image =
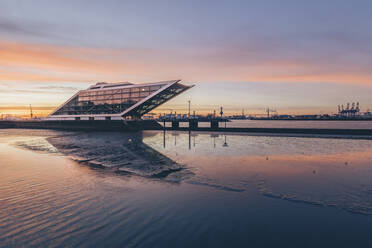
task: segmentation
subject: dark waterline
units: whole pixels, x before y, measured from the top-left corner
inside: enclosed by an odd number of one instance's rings
[[[371,247],[372,241],[369,231],[372,226],[372,140],[347,140],[292,137],[274,137],[204,133],[160,132],[155,131],[129,134],[121,133],[86,133],[28,130],[0,130],[0,247],[37,246],[114,247]]]
[[[226,127],[231,128],[287,128],[320,129],[372,129],[372,121],[340,121],[332,120],[328,121],[324,120],[319,121],[315,120],[233,120],[226,123]],[[200,127],[208,127],[211,125],[208,123],[200,123]],[[181,127],[187,126],[187,123],[180,123]],[[224,123],[220,123],[220,127],[224,127]],[[166,125],[170,126],[170,122]]]

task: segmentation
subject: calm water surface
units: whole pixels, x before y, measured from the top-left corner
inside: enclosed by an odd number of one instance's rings
[[[288,137],[271,137],[228,134],[168,132],[118,133],[91,133],[26,130],[0,130],[0,247],[42,246],[61,247],[293,247],[372,247],[372,140],[335,139]]]
[[[262,128],[309,128],[330,129],[372,129],[372,121],[314,121],[308,120],[304,121],[286,120],[233,120],[227,123],[227,127],[234,127],[241,128],[245,127]]]
[[[372,121],[312,121],[308,120],[304,121],[286,120],[233,120],[226,123],[226,127],[243,128],[307,128],[330,129],[372,129]],[[210,127],[210,123],[203,122],[199,123],[199,127]],[[188,127],[188,123],[181,122],[179,127]],[[172,126],[169,121],[166,125],[168,127]],[[224,128],[224,123],[220,123],[219,126]],[[161,125],[164,124],[160,122]]]

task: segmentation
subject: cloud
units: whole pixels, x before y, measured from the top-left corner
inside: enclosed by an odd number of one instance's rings
[[[0,34],[4,35],[5,37],[12,38],[12,40],[18,40],[39,41],[49,42],[53,40],[61,42],[66,42],[73,41],[72,37],[67,37],[65,33],[63,33],[60,29],[58,25],[38,21],[14,20],[10,18],[0,17]],[[6,16],[6,14],[3,15]]]
[[[136,82],[178,78],[192,81],[237,82],[251,82],[255,81],[274,82],[323,82],[372,84],[372,74],[370,66],[363,63],[355,63],[339,57],[332,58],[322,54],[295,56],[285,55],[280,49],[276,52],[269,53],[265,49],[268,45],[235,47],[228,45],[224,47],[212,47],[205,49],[186,50],[133,48],[119,49],[38,44],[28,43],[18,43],[6,41],[0,41],[0,74],[3,81],[56,82],[75,82],[118,81],[127,80]]]
[[[42,34],[41,33],[37,31],[35,30],[38,30],[34,27],[30,27],[28,28],[24,25],[4,19],[0,19],[0,32],[2,33],[28,35],[34,35],[38,36]]]

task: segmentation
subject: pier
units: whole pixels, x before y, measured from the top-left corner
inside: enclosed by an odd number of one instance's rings
[[[36,129],[49,129],[60,130],[83,131],[119,131],[130,132],[144,130],[161,130],[162,126],[157,122],[153,120],[130,120],[126,121],[118,120],[84,120],[74,121],[76,120],[67,121],[35,120],[26,120],[24,121],[0,121],[0,129],[11,128]]]
[[[243,133],[259,135],[282,135],[289,136],[293,135],[297,136],[306,135],[333,136],[356,137],[356,136],[369,139],[372,138],[372,129],[332,129],[310,128],[246,128],[220,127],[218,123],[226,123],[227,119],[216,119],[188,120],[189,126],[187,127],[180,127],[180,122],[186,122],[186,120],[170,120],[163,120],[162,125],[158,122],[154,120],[130,120],[126,121],[112,120],[91,120],[69,121],[42,121],[38,120],[28,121],[0,121],[0,129],[16,128],[27,129],[45,129],[60,130],[83,131],[111,131],[130,132],[150,130],[177,131],[217,132],[226,133]],[[211,123],[211,127],[199,127],[199,122],[207,122]],[[163,125],[170,122],[172,123],[170,127]]]
[[[336,136],[341,135],[346,136],[344,135],[355,136],[363,136],[367,137],[372,138],[372,129],[335,129],[301,128],[238,128],[226,127],[228,128],[220,127],[216,128],[202,127],[190,128],[186,127],[182,128],[182,127],[177,128],[169,127],[165,127],[162,129],[172,131],[170,130],[177,131],[187,131],[210,132],[217,132],[236,133],[259,134],[265,135],[265,134],[294,135],[327,135]]]
[[[219,123],[225,123],[229,121],[227,118],[220,117],[212,118],[203,117],[199,118],[181,118],[169,117],[167,118],[162,118],[158,119],[158,122],[163,123],[163,127],[164,127],[168,126],[165,124],[170,123],[171,123],[171,128],[173,129],[182,128],[181,126],[180,128],[180,123],[188,123],[188,128],[191,129],[195,129],[199,128],[199,123],[210,123],[210,128],[213,129],[218,129],[219,127]]]

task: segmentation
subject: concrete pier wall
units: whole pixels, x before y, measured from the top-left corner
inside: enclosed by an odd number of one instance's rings
[[[149,130],[153,130],[162,129],[162,126],[155,121],[151,120],[131,120],[126,122],[122,121],[108,120],[110,121],[102,120],[81,120],[79,121],[0,121],[0,128],[16,128],[39,129],[52,129],[61,130],[98,131],[128,131]]]
[[[212,125],[212,127],[199,127],[192,121],[190,127],[179,127],[178,123],[171,126],[173,127],[164,127],[154,120],[131,120],[126,122],[113,120],[107,120],[97,121],[81,120],[79,121],[0,121],[0,128],[15,128],[38,129],[74,130],[85,131],[129,131],[152,130],[166,130],[189,131],[224,132],[238,132],[262,134],[285,134],[328,135],[355,135],[359,136],[372,137],[372,129],[325,129],[303,128],[221,128],[216,125]]]

